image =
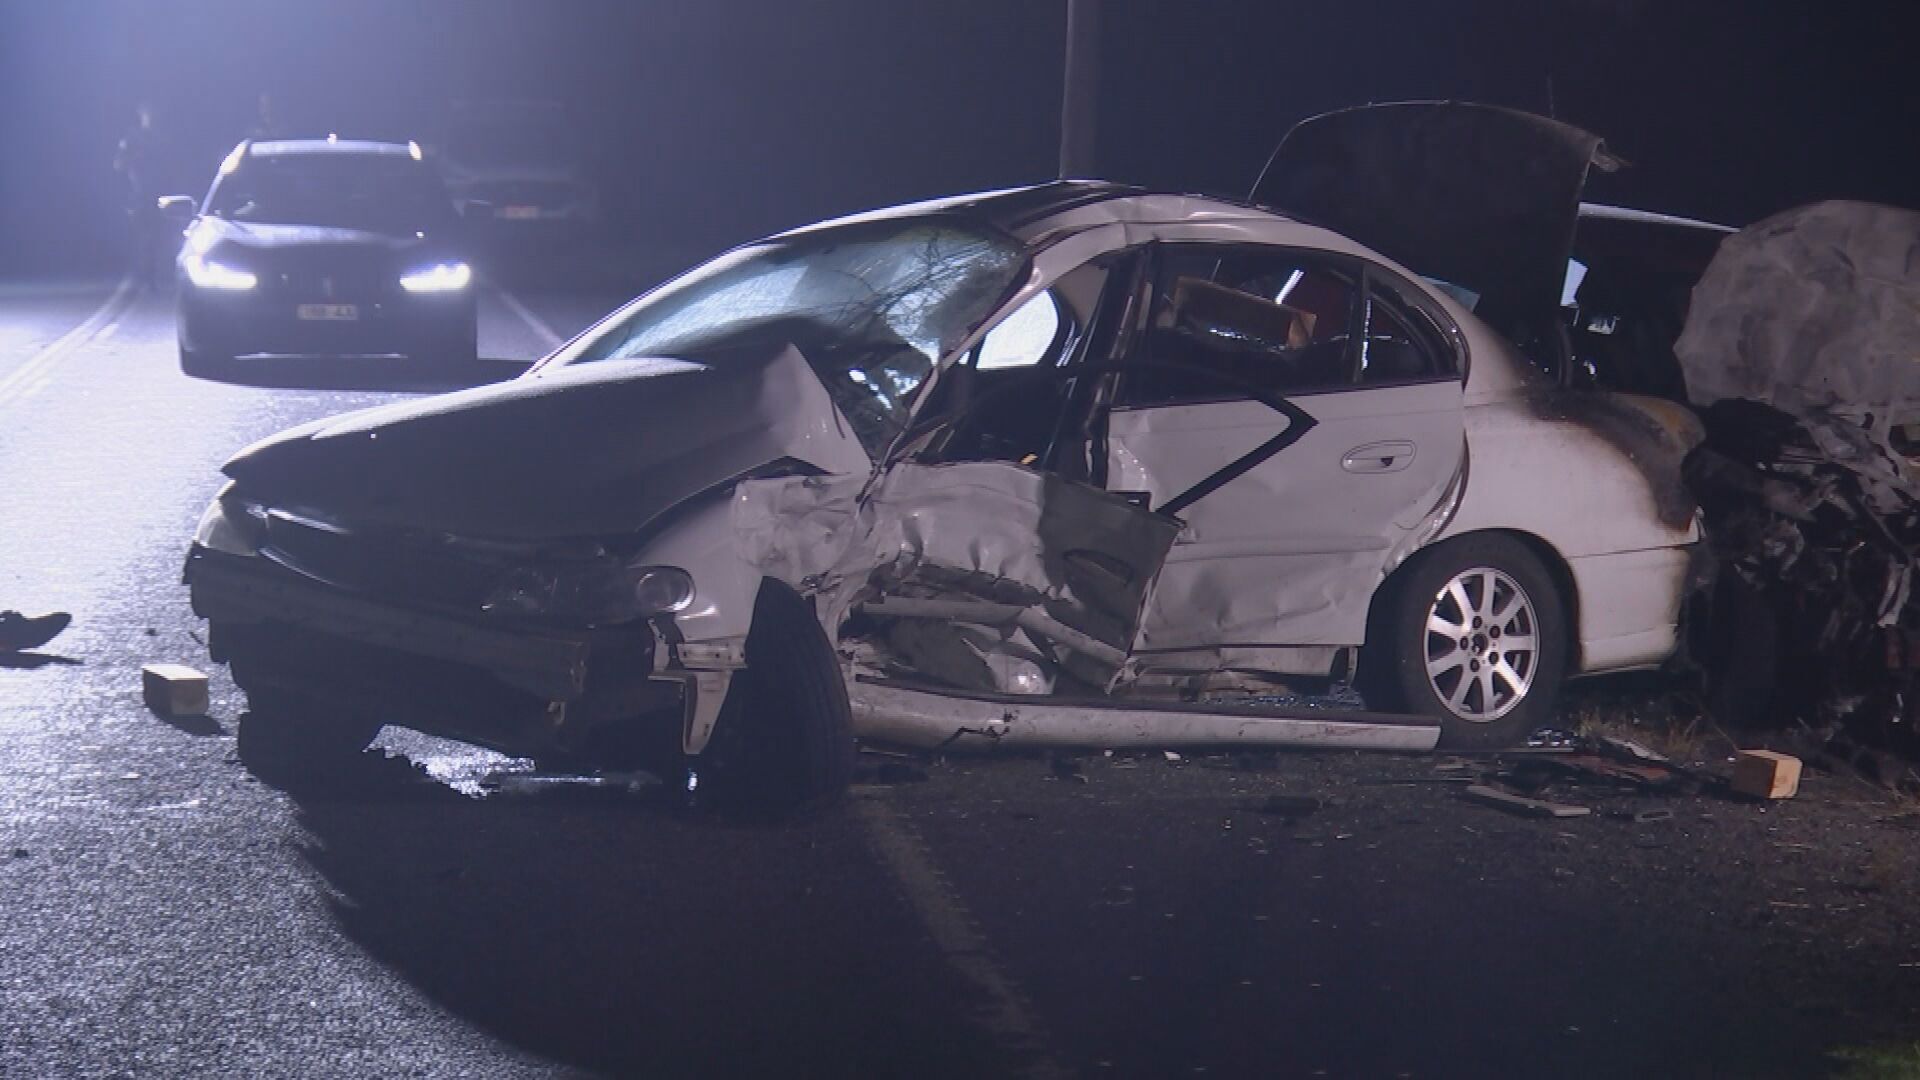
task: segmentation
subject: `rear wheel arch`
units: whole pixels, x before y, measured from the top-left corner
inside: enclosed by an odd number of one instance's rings
[[[1570,565],[1556,547],[1536,534],[1516,529],[1480,529],[1451,536],[1420,548],[1389,572],[1371,599],[1366,623],[1368,638],[1372,640],[1377,620],[1387,606],[1388,596],[1397,594],[1420,562],[1431,557],[1435,551],[1457,540],[1485,536],[1501,536],[1524,545],[1541,563],[1551,578],[1566,617],[1565,638],[1570,671],[1579,671],[1580,654],[1578,630],[1581,602]]]
[[[1568,673],[1576,670],[1577,616],[1571,574],[1563,557],[1540,537],[1512,530],[1494,529],[1464,533],[1422,549],[1390,574],[1371,602],[1357,685],[1372,707],[1438,716],[1443,746],[1488,750],[1512,745],[1553,718],[1553,702]],[[1485,567],[1509,588],[1518,588],[1522,607],[1512,612],[1511,633],[1532,625],[1533,644],[1506,655],[1497,629],[1462,635],[1457,656],[1436,645],[1428,627],[1438,595],[1456,620],[1463,617],[1460,605],[1493,601],[1482,590],[1497,587],[1494,578],[1475,572]],[[1456,603],[1446,601],[1445,591],[1453,579],[1467,582]],[[1478,691],[1464,688],[1462,678],[1480,683]],[[1449,704],[1448,696],[1456,693],[1470,696]],[[1517,690],[1518,698],[1489,697]]]

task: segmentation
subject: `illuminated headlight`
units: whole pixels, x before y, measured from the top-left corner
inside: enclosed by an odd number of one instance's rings
[[[399,280],[402,288],[410,292],[419,293],[452,291],[466,288],[471,283],[472,273],[470,267],[463,261],[438,264],[403,275]]]
[[[689,573],[677,567],[594,564],[524,567],[511,571],[483,605],[486,611],[512,615],[547,617],[603,625],[683,611],[694,601],[694,583]]]
[[[237,291],[253,289],[257,283],[257,278],[253,273],[211,260],[200,253],[189,253],[181,260],[190,283],[199,288]]]

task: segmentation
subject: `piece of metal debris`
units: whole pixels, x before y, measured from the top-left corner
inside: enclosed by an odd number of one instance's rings
[[[1468,799],[1524,816],[1539,818],[1569,818],[1591,815],[1591,807],[1555,803],[1518,795],[1485,785],[1477,784],[1465,788],[1464,795]]]
[[[496,772],[482,779],[478,786],[483,789],[501,794],[526,796],[555,791],[597,791],[637,793],[660,787],[662,780],[650,773],[635,771],[585,774],[518,772]]]

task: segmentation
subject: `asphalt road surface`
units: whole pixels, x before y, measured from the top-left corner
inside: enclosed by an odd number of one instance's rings
[[[910,763],[870,757],[847,805],[798,823],[749,825],[681,812],[660,790],[539,783],[519,763],[389,729],[354,784],[299,799],[252,779],[236,760],[233,733],[245,703],[217,668],[211,718],[169,722],[141,708],[138,667],[157,660],[208,666],[178,573],[188,537],[229,453],[283,426],[401,396],[504,375],[619,301],[620,292],[540,274],[482,295],[482,365],[459,374],[311,361],[277,365],[240,385],[190,380],[177,371],[168,299],[101,282],[0,285],[0,607],[72,610],[76,624],[42,658],[14,657],[0,678],[0,1077],[1067,1076],[1809,1076],[1836,1067],[1830,1053],[1920,1035],[1920,907],[1913,809],[1839,778],[1812,777],[1799,800],[1766,807],[1709,798],[1585,793],[1600,810],[1671,809],[1669,821],[1527,821],[1463,802],[1443,759],[1344,755]]]

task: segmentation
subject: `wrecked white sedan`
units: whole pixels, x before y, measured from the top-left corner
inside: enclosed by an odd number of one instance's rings
[[[1528,154],[1534,178],[1570,173],[1527,205],[1456,206],[1443,228],[1363,206],[1314,161],[1366,141],[1376,111],[1336,114],[1296,130],[1270,168],[1261,206],[1081,181],[927,202],[812,226],[730,252],[620,309],[513,382],[348,415],[287,431],[233,458],[188,559],[193,602],[251,702],[242,751],[306,764],[365,746],[382,723],[397,723],[539,758],[596,765],[688,763],[688,773],[784,800],[830,792],[846,782],[852,736],[915,745],[1181,745],[1258,742],[1419,748],[1508,744],[1542,721],[1566,676],[1660,665],[1672,652],[1698,530],[1677,464],[1698,433],[1684,408],[1651,399],[1565,390],[1541,376],[1510,342],[1529,319],[1556,319],[1579,187],[1599,140],[1535,117],[1476,108],[1477,155]],[[1374,713],[1305,708],[1284,692],[1336,682],[1359,685]],[[1457,106],[1413,106],[1395,122],[1439,136],[1462,123]]]

